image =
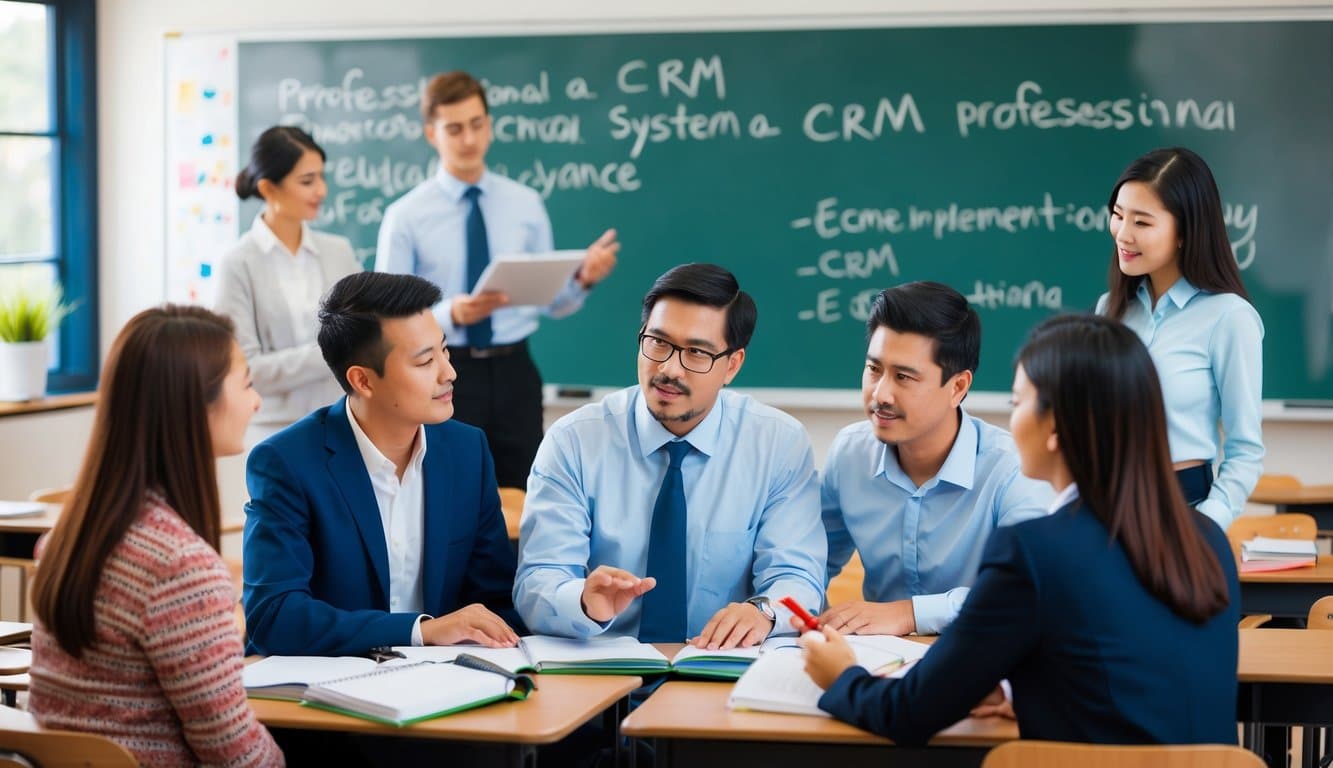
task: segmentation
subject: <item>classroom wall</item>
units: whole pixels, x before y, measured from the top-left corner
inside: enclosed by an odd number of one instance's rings
[[[375,3],[364,0],[235,0],[225,3],[196,0],[101,0],[98,4],[98,60],[101,289],[100,315],[103,351],[129,316],[164,299],[164,92],[162,41],[164,32],[255,31],[306,33],[319,30],[445,28],[453,24],[540,32],[544,25],[575,24],[601,28],[639,28],[726,23],[812,25],[879,23],[969,23],[979,14],[1012,14],[1015,21],[1064,18],[1147,19],[1254,16],[1265,15],[1263,0],[1229,1],[1174,0],[1168,16],[1156,11],[1160,0],[830,0],[813,5],[807,0],[681,0],[629,3],[606,0],[499,0],[484,4],[442,3],[432,0],[397,0]],[[69,484],[73,478],[91,422],[91,409],[54,414],[0,419],[0,498],[22,497],[35,487]],[[1269,471],[1291,472],[1307,482],[1330,482],[1326,458],[1333,443],[1328,422],[1266,421]],[[808,426],[819,462],[836,429],[860,417],[853,398],[849,407],[810,407],[796,400],[788,408]],[[224,503],[235,506],[244,495],[238,459],[224,463]],[[1310,0],[1285,0],[1283,7],[1330,11],[1333,3]],[[856,387],[859,373],[848,371],[848,387]],[[548,419],[564,413],[564,407],[549,409]]]

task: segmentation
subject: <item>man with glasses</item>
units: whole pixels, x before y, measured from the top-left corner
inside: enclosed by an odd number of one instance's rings
[[[627,388],[565,416],[551,427],[540,447],[529,478],[514,596],[520,615],[534,632],[581,638],[607,634],[632,635],[646,642],[692,642],[704,648],[730,648],[760,643],[775,627],[778,599],[789,594],[812,609],[822,604],[826,544],[818,510],[818,489],[809,440],[801,424],[784,413],[723,388],[740,372],[757,316],[755,304],[726,269],[705,263],[677,266],[659,277],[644,299],[637,349],[639,386]],[[786,613],[777,627],[787,629]]]

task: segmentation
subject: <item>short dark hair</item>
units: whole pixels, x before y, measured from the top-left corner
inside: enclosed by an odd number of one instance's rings
[[[480,98],[485,112],[489,113],[489,107],[484,88],[481,82],[465,71],[452,71],[434,75],[427,83],[422,93],[421,108],[423,121],[428,123],[433,120],[435,107],[459,103],[475,96]]]
[[[934,339],[935,345],[933,361],[942,369],[942,384],[961,371],[976,371],[979,363],[981,332],[979,316],[962,294],[947,285],[930,281],[918,281],[904,284],[882,291],[874,301],[867,323],[867,340],[882,326],[898,333],[914,333]]]
[[[749,294],[741,290],[735,276],[729,271],[714,264],[693,263],[675,266],[659,277],[643,300],[641,323],[645,325],[656,302],[663,298],[677,298],[691,303],[725,309],[726,323],[725,334],[728,351],[736,351],[747,347],[757,323],[757,307]]]
[[[442,294],[439,288],[430,281],[411,275],[374,272],[361,272],[346,276],[332,286],[322,300],[319,315],[318,343],[324,358],[343,390],[349,394],[353,391],[345,375],[348,367],[356,365],[370,368],[382,377],[388,349],[383,340],[381,320],[386,319],[409,317],[431,308],[441,300]]]
[[[324,151],[307,132],[296,126],[274,126],[265,130],[253,145],[247,166],[238,175],[235,182],[235,191],[238,197],[243,200],[259,195],[258,182],[265,179],[277,184],[287,177],[307,151],[315,151],[323,161],[327,159]]]

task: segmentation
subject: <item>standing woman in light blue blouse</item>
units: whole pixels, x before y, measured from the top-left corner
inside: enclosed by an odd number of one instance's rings
[[[274,126],[264,131],[253,146],[248,165],[236,178],[235,192],[243,200],[257,195],[266,203],[250,229],[223,258],[218,275],[219,283],[215,310],[233,319],[239,344],[250,365],[254,388],[263,396],[263,404],[246,434],[248,447],[307,414],[338,399],[343,393],[324,361],[316,341],[318,304],[323,293],[339,279],[362,269],[347,238],[313,231],[307,223],[315,219],[328,192],[323,173],[325,154],[308,133],[293,126]]]
[[[1161,379],[1166,410],[1171,457],[1187,502],[1225,528],[1241,513],[1261,471],[1264,452],[1261,418],[1263,324],[1244,288],[1228,237],[1216,181],[1203,159],[1190,150],[1179,147],[1153,150],[1134,161],[1121,175],[1109,197],[1110,229],[1115,245],[1108,277],[1110,291],[1099,299],[1097,312],[1120,320],[1137,333],[1150,352]],[[1221,445],[1222,458],[1214,480],[1213,467]]]

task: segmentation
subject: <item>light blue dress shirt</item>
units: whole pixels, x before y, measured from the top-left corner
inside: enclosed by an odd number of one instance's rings
[[[1259,314],[1250,303],[1236,294],[1204,292],[1182,277],[1159,300],[1154,310],[1147,280],[1141,281],[1121,320],[1139,336],[1149,350],[1162,385],[1172,462],[1201,460],[1212,463],[1218,458],[1220,442],[1223,454],[1210,494],[1196,509],[1226,528],[1242,510],[1260,475],[1265,451],[1262,436],[1262,342],[1264,330]],[[1097,312],[1104,315],[1109,298],[1105,293],[1098,302]]]
[[[641,611],[639,599],[605,625],[589,619],[580,603],[586,574],[604,564],[645,576],[652,512],[669,461],[665,443],[677,439],[649,414],[639,387],[631,387],[576,410],[557,421],[545,435],[528,480],[514,597],[519,614],[532,632],[581,638],[607,633],[637,635]],[[809,439],[801,424],[785,413],[724,388],[704,420],[683,438],[694,447],[681,462],[687,509],[687,629],[696,636],[718,610],[758,594],[775,600],[789,594],[813,610],[822,605],[826,547],[818,506],[818,486]],[[776,605],[778,632],[788,631],[788,613]]]
[[[451,345],[468,345],[466,327],[455,327],[451,319],[452,297],[467,293],[466,222],[472,203],[463,196],[470,185],[441,170],[435,178],[423,182],[387,208],[379,232],[375,271],[414,274],[436,283],[445,297],[432,309]],[[483,191],[478,199],[486,226],[491,256],[549,253],[554,247],[550,221],[538,192],[505,177],[486,171],[476,185]],[[513,344],[524,339],[537,330],[539,314],[559,318],[571,314],[581,307],[587,293],[573,278],[548,307],[502,307],[492,314],[493,345]]]
[[[841,429],[830,448],[821,484],[822,513],[828,540],[828,579],[833,579],[857,550],[865,568],[863,594],[866,601],[885,602],[911,598],[918,634],[936,634],[954,620],[974,580],[992,530],[1046,514],[1054,492],[1048,483],[1023,477],[1015,445],[1008,432],[960,411],[961,421],[954,444],[936,476],[917,487],[898,463],[896,449],[879,441],[866,419]]]

